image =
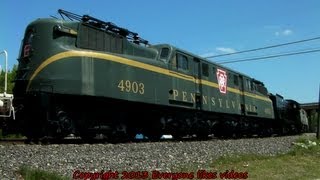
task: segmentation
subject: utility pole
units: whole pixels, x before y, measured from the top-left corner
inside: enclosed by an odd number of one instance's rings
[[[4,50],[0,52],[0,55],[3,54],[5,55],[5,82],[4,93],[6,96],[7,88],[7,71],[8,67],[7,62],[8,64],[7,60],[8,62],[7,58],[8,60],[8,54],[6,50]]]
[[[317,119],[317,136],[316,134],[317,139],[320,139],[320,83],[319,86],[319,97],[318,104]]]

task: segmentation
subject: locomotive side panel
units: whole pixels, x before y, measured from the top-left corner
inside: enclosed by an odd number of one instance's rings
[[[162,105],[176,106],[214,112],[269,118],[273,118],[272,113],[271,105],[267,97],[253,93],[247,84],[245,78],[241,79],[235,80],[239,75],[227,69],[218,66],[212,63],[205,62],[200,59],[183,51],[172,51],[172,57],[169,63],[156,59],[158,51],[152,48],[137,48],[135,44],[130,43],[121,37],[117,37],[85,25],[80,24],[78,33],[74,36],[55,35],[51,42],[47,44],[53,47],[46,47],[50,50],[47,56],[41,55],[42,59],[36,59],[32,58],[33,63],[41,62],[31,75],[30,80],[28,84],[27,91],[39,91],[39,90],[64,94],[74,94],[106,97]],[[47,36],[52,35],[48,32],[55,32],[55,28],[61,26],[60,22],[56,21],[49,21]],[[64,24],[64,27],[77,27],[73,24]],[[35,49],[37,53],[44,53],[43,51],[39,51]],[[128,53],[121,55],[116,53],[122,53]],[[102,51],[109,51],[109,53],[101,52]],[[36,67],[36,63],[31,66]],[[244,87],[240,87],[243,82]],[[90,48],[95,51],[89,51]]]

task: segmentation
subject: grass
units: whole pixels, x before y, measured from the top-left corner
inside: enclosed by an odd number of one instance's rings
[[[7,139],[11,139],[22,138],[25,137],[20,134],[4,134],[2,129],[0,129],[0,139],[4,138]]]
[[[61,180],[65,180],[69,179],[69,178],[58,175],[55,173],[53,173],[37,169],[32,169],[25,166],[22,166],[18,171],[18,173],[24,178],[22,179],[29,180]]]
[[[264,156],[250,155],[245,155],[234,158],[229,157],[220,159],[211,167],[216,169],[218,172],[222,172],[226,170],[233,170],[237,172],[248,172],[249,179],[313,179],[320,178],[320,151],[316,152],[310,151],[310,153],[305,153],[299,150],[297,150],[288,154],[271,157]]]
[[[305,180],[314,179],[320,179],[320,140],[313,139],[312,141],[304,139],[299,139],[295,144],[293,148],[289,153],[273,156],[267,156],[251,154],[241,155],[237,155],[222,157],[218,159],[211,163],[208,167],[204,169],[208,172],[216,172],[216,179],[223,179],[220,175],[224,175],[228,173],[230,177],[236,178],[242,176],[243,178],[238,179],[245,179],[246,176],[249,179],[257,179],[261,180],[266,179],[282,179],[302,179],[300,180],[307,179]],[[192,166],[188,167],[183,167],[181,170],[185,172],[195,172],[195,176],[196,178],[197,167]],[[247,173],[245,177],[243,173]],[[313,145],[315,141],[316,145]],[[236,171],[239,174],[235,174]],[[231,172],[233,169],[233,173]]]

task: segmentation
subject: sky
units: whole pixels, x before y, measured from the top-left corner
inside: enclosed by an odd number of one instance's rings
[[[257,0],[253,1],[245,0],[163,0],[159,1],[143,0],[132,1],[128,0],[90,0],[86,1],[58,0],[30,0],[26,1],[14,0],[1,0],[0,20],[1,24],[0,33],[0,51],[4,50],[8,51],[9,68],[16,64],[22,38],[27,25],[38,18],[46,18],[52,15],[58,17],[57,9],[63,9],[80,15],[87,14],[105,21],[109,21],[137,33],[152,44],[167,43],[203,57],[241,51],[307,39],[320,37],[320,0],[307,0],[303,1],[293,0]],[[320,52],[309,53],[247,62],[224,64],[228,67],[263,82],[268,89],[270,93],[282,95],[285,99],[293,99],[301,103],[317,102],[319,98],[320,74]],[[317,40],[253,52],[214,58],[209,59],[214,62],[235,60],[309,50],[320,49],[320,39]],[[4,68],[4,57],[0,57],[0,64]]]

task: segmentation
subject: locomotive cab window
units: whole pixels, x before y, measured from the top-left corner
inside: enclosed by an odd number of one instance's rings
[[[208,77],[209,75],[209,65],[205,63],[202,63],[202,75]]]
[[[257,84],[257,91],[262,94],[264,95],[268,95],[268,91],[267,90],[263,85],[259,84],[258,86]]]
[[[169,48],[162,48],[161,50],[160,59],[162,59],[167,60],[167,59],[169,55]]]
[[[181,54],[177,54],[176,57],[177,68],[183,70],[188,70],[188,60],[187,56]]]

